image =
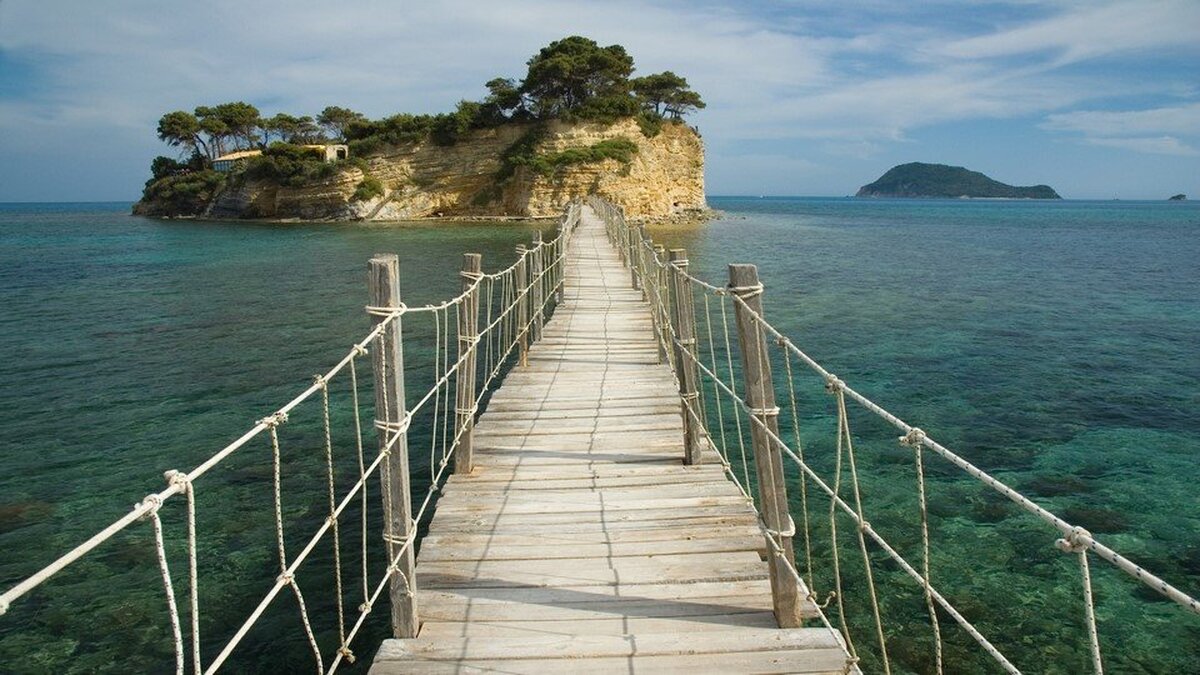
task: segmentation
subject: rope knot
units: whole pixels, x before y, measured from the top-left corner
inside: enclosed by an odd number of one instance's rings
[[[352,351],[355,355],[360,357],[368,355],[368,349],[364,346],[360,344],[355,344]]]
[[[280,411],[259,420],[257,423],[266,425],[269,428],[275,428],[288,421],[288,413]]]
[[[338,653],[343,656],[346,661],[351,664],[355,663],[356,658],[354,654],[348,646],[343,645],[343,646],[339,648]]]
[[[286,586],[293,585],[294,583],[294,575],[290,571],[284,570],[277,578],[277,583],[281,583]]]
[[[138,508],[145,507],[149,509],[143,517],[148,517],[156,515],[158,511],[161,507],[163,502],[161,497],[157,494],[149,494],[138,504]]]
[[[922,446],[926,436],[925,432],[921,429],[913,426],[905,435],[899,438],[899,442],[904,445],[918,449]]]
[[[825,388],[828,394],[836,394],[842,391],[845,387],[844,382],[831,373],[826,376]]]
[[[328,381],[322,374],[317,374],[313,376],[314,385],[315,384],[323,388],[328,386]]]
[[[1085,529],[1081,527],[1074,527],[1071,532],[1064,537],[1056,540],[1055,545],[1059,550],[1065,553],[1079,553],[1089,549],[1094,540],[1089,532]]]
[[[862,519],[859,523],[859,530],[866,534],[873,534],[874,530],[868,520]]]
[[[174,486],[178,486],[180,492],[185,494],[191,490],[191,481],[187,473],[172,469],[164,472],[164,477],[168,484]]]
[[[363,614],[369,614],[372,610],[372,605],[369,601],[365,601],[358,606],[358,610]]]

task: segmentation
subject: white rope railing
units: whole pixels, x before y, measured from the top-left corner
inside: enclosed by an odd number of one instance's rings
[[[62,556],[0,594],[0,615],[6,614],[15,603],[136,522],[149,518],[153,526],[153,539],[170,621],[176,672],[183,673],[189,660],[194,673],[218,672],[284,587],[290,587],[297,601],[300,623],[319,673],[332,673],[343,663],[356,660],[351,645],[383,591],[399,573],[399,560],[415,547],[415,536],[398,541],[387,531],[382,538],[388,549],[386,568],[377,581],[370,580],[367,485],[376,476],[388,485],[388,459],[420,417],[429,433],[429,487],[413,517],[414,524],[426,518],[466,428],[455,419],[459,412],[452,400],[454,379],[467,360],[483,354],[485,364],[470,412],[475,415],[519,347],[527,346],[530,331],[547,317],[561,297],[567,246],[580,215],[579,202],[568,205],[555,238],[520,249],[517,261],[499,272],[474,274],[462,292],[450,300],[421,306],[369,307],[365,310],[379,322],[330,369],[314,378],[310,386],[189,472],[166,471],[167,488],[143,498],[132,510]],[[208,664],[202,663],[201,622],[197,557],[196,482],[266,431],[272,455],[272,493],[275,547],[279,572],[273,584],[229,638],[218,645],[220,649]],[[374,425],[386,439],[370,462],[364,449],[357,362],[373,349],[395,349],[384,340],[391,323],[423,318],[432,322],[431,386],[396,420],[387,419],[387,386],[383,387],[384,417]],[[285,533],[282,480],[284,447],[279,432],[301,405],[312,399],[320,403],[321,448],[328,515],[293,556],[289,554]],[[327,662],[295,574],[330,533],[336,615],[334,623],[338,644]],[[160,510],[179,493],[185,495],[188,562],[189,625],[187,648],[166,549]],[[336,470],[338,464],[332,430],[330,385],[341,375],[347,375],[353,419],[355,482],[339,495]],[[361,603],[354,622],[347,628],[341,532],[342,514],[357,500],[360,504]],[[465,301],[477,297],[484,318],[475,337],[451,339]],[[530,261],[536,261],[535,274],[527,274]],[[409,593],[413,592],[412,579],[404,580]],[[459,348],[456,356],[450,354],[452,344]],[[383,489],[385,503],[390,490]]]
[[[943,639],[937,608],[946,613],[1003,669],[1013,674],[1020,671],[989,639],[939,592],[930,571],[930,539],[923,452],[928,449],[974,479],[1001,494],[1061,533],[1058,549],[1079,555],[1085,626],[1093,671],[1103,672],[1088,556],[1090,552],[1191,612],[1200,614],[1198,600],[1149,572],[1102,543],[1081,527],[1072,525],[969,462],[845,384],[801,350],[748,304],[748,297],[762,293],[762,286],[735,288],[711,284],[688,273],[685,265],[671,264],[641,229],[628,225],[621,209],[601,199],[589,201],[605,222],[609,238],[644,289],[663,348],[670,354],[677,350],[709,383],[698,387],[695,397],[682,399],[685,414],[703,427],[709,446],[751,505],[755,505],[744,439],[750,427],[763,433],[799,470],[806,575],[789,562],[788,570],[808,590],[809,600],[819,607],[835,599],[842,627],[839,631],[853,663],[858,659],[846,615],[837,540],[837,515],[851,519],[856,528],[882,670],[890,672],[886,636],[866,542],[870,540],[920,586],[929,616],[936,673],[944,672]],[[900,443],[913,450],[920,524],[920,564],[913,565],[869,523],[864,512],[846,406],[847,398],[901,431]],[[739,390],[733,362],[727,305],[753,320],[755,339],[776,350],[784,366],[784,381],[763,384],[785,391],[792,415],[793,440],[787,442],[764,421],[779,412],[753,409]],[[793,359],[817,373],[836,400],[838,425],[832,486],[812,468],[801,446]],[[808,485],[813,485],[830,500],[829,522],[834,588],[822,603],[814,592]],[[703,298],[702,311],[698,306],[696,320],[700,340],[681,341],[669,322],[671,296],[666,279],[682,279],[689,291]],[[778,536],[773,537],[760,516],[760,524],[775,555],[786,561]],[[848,468],[852,503],[841,497],[844,466]],[[737,446],[731,446],[726,436],[733,434]],[[750,425],[743,429],[743,413]],[[833,629],[822,613],[821,620]]]

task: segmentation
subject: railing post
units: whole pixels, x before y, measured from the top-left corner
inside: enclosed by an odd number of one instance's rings
[[[479,337],[478,332],[478,315],[480,288],[478,283],[481,277],[481,254],[467,252],[463,257],[463,263],[461,272],[463,293],[467,293],[459,309],[458,328],[459,369],[457,373],[456,385],[457,397],[456,404],[457,426],[461,432],[455,451],[454,469],[456,474],[470,474],[473,470],[473,437],[476,391],[476,367]]]
[[[544,252],[545,248],[542,244],[542,236],[540,231],[535,233],[533,241],[534,249],[531,256],[532,268],[530,276],[532,283],[532,297],[533,321],[532,340],[535,342],[540,339],[544,320],[544,301],[545,281],[543,277],[544,261]]]
[[[671,273],[674,283],[674,300],[671,320],[677,341],[674,345],[676,374],[678,379],[684,428],[684,464],[697,465],[702,462],[703,440],[702,424],[700,418],[698,386],[699,378],[696,349],[694,301],[688,280],[680,274]],[[688,263],[686,249],[672,249],[669,253],[669,263],[681,271],[687,271]]]
[[[388,322],[372,355],[375,389],[376,427],[380,452],[386,455],[384,462],[388,471],[381,473],[385,528],[384,536],[389,553],[389,566],[394,562],[397,569],[390,578],[391,619],[394,637],[399,638],[416,638],[419,628],[415,590],[415,546],[410,542],[417,532],[413,521],[409,473],[402,336],[402,319],[398,317]],[[392,254],[376,254],[369,262],[369,279],[372,321],[374,326],[386,320],[387,309],[400,307],[399,274],[398,256]],[[398,553],[405,543],[410,543],[402,555]],[[384,481],[383,476],[390,476],[390,481]]]
[[[792,540],[794,528],[789,512],[781,451],[771,435],[778,436],[778,417],[769,356],[759,321],[763,320],[762,293],[756,266],[748,264],[730,264],[729,269],[729,291],[746,303],[734,302],[743,368],[745,400],[753,419],[750,427],[762,517],[768,531],[768,557],[775,615],[780,627],[788,628],[801,626],[801,602],[804,596],[795,577],[788,567],[796,568]],[[774,550],[772,542],[778,545],[787,563]]]
[[[649,300],[649,284],[653,282],[647,278],[648,276],[649,265],[647,261],[646,238],[644,224],[639,224],[635,230],[636,248],[636,258],[638,265],[642,297],[643,301]]]
[[[672,348],[669,329],[672,313],[670,302],[671,295],[666,284],[666,268],[659,265],[659,261],[665,263],[667,259],[665,247],[656,243],[653,247],[654,291],[656,309],[654,318],[660,335],[659,346],[659,362],[672,364],[674,353]]]
[[[519,259],[515,269],[516,291],[516,304],[518,340],[519,346],[519,366],[528,367],[528,323],[529,319],[528,266],[528,259],[525,245],[517,245],[516,250]]]
[[[639,254],[639,244],[634,228],[630,227],[621,213],[620,221],[622,228],[626,233],[627,237],[627,247],[628,251],[627,258],[631,276],[631,285],[634,290],[640,290],[642,289],[638,266]]]

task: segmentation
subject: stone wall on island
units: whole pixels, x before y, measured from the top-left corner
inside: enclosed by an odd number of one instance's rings
[[[654,137],[646,137],[635,120],[625,119],[612,124],[548,122],[534,151],[538,155],[550,155],[574,148],[588,148],[604,140],[627,139],[638,146],[628,163],[613,159],[563,165],[547,175],[526,166],[516,166],[506,178],[502,173],[504,154],[531,131],[531,125],[514,124],[471,132],[452,145],[442,146],[426,140],[389,147],[366,157],[369,174],[383,182],[384,196],[358,202],[351,198],[365,173],[350,166],[333,177],[296,188],[263,181],[231,181],[203,214],[210,217],[324,220],[398,220],[432,217],[554,217],[572,197],[596,194],[624,207],[633,218],[664,219],[705,210],[703,144],[698,134],[687,125],[666,123]]]

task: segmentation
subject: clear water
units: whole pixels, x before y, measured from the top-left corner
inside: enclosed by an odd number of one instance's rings
[[[1065,202],[1060,203],[713,198],[726,216],[701,228],[653,231],[671,246],[686,246],[696,272],[720,282],[726,262],[756,262],[767,286],[766,309],[772,322],[858,390],[1193,594],[1200,591],[1200,420],[1200,208],[1191,203]],[[406,302],[426,302],[454,292],[461,251],[481,251],[489,270],[513,260],[513,246],[532,235],[530,226],[271,225],[153,221],[129,217],[123,205],[0,205],[0,526],[0,585],[7,588],[162,486],[161,471],[192,466],[305,385],[366,330],[364,263],[375,250],[400,253]],[[936,461],[930,460],[934,576],[945,593],[1028,672],[1081,672],[1087,668],[1077,562],[1053,549],[1054,533]],[[169,669],[172,660],[162,596],[145,525],[88,559],[0,619],[0,672],[77,672]],[[222,532],[201,540],[203,633],[211,637],[229,633],[275,575],[269,515],[270,452],[257,445],[237,458],[199,499],[199,521]],[[1112,672],[1189,672],[1200,659],[1200,622],[1093,560],[1101,633]],[[917,561],[912,455],[898,447],[892,431],[852,410],[866,508],[873,525]],[[929,671],[928,619],[918,588],[873,551],[895,669]],[[239,653],[237,672],[312,668],[292,599],[283,597]],[[814,464],[828,469],[833,436],[827,398],[813,379],[802,398],[804,433]],[[291,474],[321,476],[318,429],[298,421],[286,436]],[[854,538],[842,523],[848,609],[861,622],[866,606]],[[984,669],[975,648],[942,616],[948,663],[960,672]],[[387,627],[376,617],[366,626],[360,656],[366,657]],[[298,499],[284,505],[299,520],[319,522],[321,511]],[[856,634],[868,670],[878,666],[869,628]],[[309,607],[329,608],[328,593],[307,592]],[[814,554],[829,559],[816,517]],[[336,627],[323,620],[317,635],[327,645]],[[177,542],[171,548],[173,570],[186,569]],[[293,494],[322,487],[298,477]],[[177,514],[164,510],[168,529],[180,533]],[[334,411],[345,442],[346,413]]]

